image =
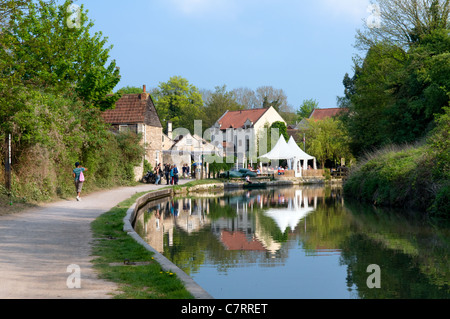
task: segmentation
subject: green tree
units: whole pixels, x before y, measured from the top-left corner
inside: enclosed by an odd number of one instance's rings
[[[302,104],[296,113],[297,113],[297,120],[300,121],[305,118],[309,118],[313,111],[318,108],[318,102],[314,99],[306,99],[308,100],[304,100]]]
[[[226,85],[221,86],[216,86],[214,92],[210,94],[208,98],[205,103],[204,107],[202,107],[202,113],[203,129],[211,128],[217,120],[227,111],[233,111],[240,110],[244,109],[244,106],[239,104],[236,100],[234,93],[226,90]]]
[[[179,76],[173,76],[166,82],[161,82],[153,96],[156,109],[161,120],[172,121],[174,129],[179,128],[184,128],[188,130],[193,134],[194,132],[194,121],[200,119],[203,102],[202,97],[198,89],[193,85],[188,82],[188,80]]]
[[[351,160],[353,156],[350,150],[349,139],[348,135],[340,119],[329,118],[322,120],[307,119],[309,128],[306,132],[307,152],[312,155],[321,163],[321,167],[325,168],[325,162],[328,160],[334,163],[339,162],[341,158],[345,158],[347,160]]]
[[[57,5],[53,2],[47,2],[40,0],[35,2],[27,1],[23,10],[12,10],[8,12],[8,18],[0,35],[0,51],[1,81],[13,86],[19,84],[34,86],[44,90],[68,94],[74,94],[88,105],[104,110],[112,107],[120,95],[110,94],[120,79],[119,72],[114,60],[108,62],[111,46],[106,48],[107,38],[103,38],[102,33],[98,32],[91,36],[93,23],[87,19],[87,12],[81,6],[79,13],[79,25],[74,26],[69,23],[72,14],[68,8],[72,4],[72,0],[66,0],[62,5]]]
[[[117,92],[123,94],[139,94],[143,92],[143,88],[141,87],[129,86],[124,87],[120,88]]]
[[[429,132],[436,114],[442,114],[444,106],[448,105],[449,101],[450,47],[450,37],[447,30],[436,30],[429,34],[425,35],[406,52],[400,47],[382,42],[378,43],[369,50],[364,60],[355,66],[355,75],[351,80],[348,75],[344,78],[345,96],[340,100],[341,105],[349,108],[350,112],[343,117],[352,140],[352,149],[355,154],[359,155],[375,147],[381,147],[387,144],[412,142],[423,137]]]
[[[289,136],[287,133],[287,128],[285,123],[280,121],[277,121],[273,123],[272,124],[270,127],[271,131],[273,129],[278,129],[279,135],[280,136],[282,135],[285,139],[287,141],[289,140]]]

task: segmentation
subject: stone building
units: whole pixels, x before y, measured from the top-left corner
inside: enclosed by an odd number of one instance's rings
[[[153,167],[157,164],[162,162],[162,152],[165,146],[173,144],[169,141],[165,140],[170,138],[163,134],[163,128],[150,94],[146,92],[146,87],[144,84],[143,89],[143,93],[137,94],[125,94],[117,101],[114,109],[106,110],[101,114],[106,123],[111,124],[111,130],[117,133],[125,131],[131,131],[137,133],[142,133],[143,138],[142,142],[145,146],[146,151],[143,160],[147,160]],[[139,180],[143,175],[143,166],[135,169],[135,175]]]

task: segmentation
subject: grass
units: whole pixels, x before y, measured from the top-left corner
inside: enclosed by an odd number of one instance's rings
[[[366,155],[358,166],[353,170],[344,185],[345,195],[380,206],[412,208],[425,213],[430,212],[434,215],[442,217],[449,216],[448,206],[440,205],[437,209],[433,210],[436,205],[436,200],[448,198],[448,190],[446,191],[442,180],[435,177],[434,170],[435,156],[428,145],[418,143],[414,145],[398,146],[389,146]],[[442,191],[444,195],[438,196]]]
[[[113,297],[116,299],[193,299],[193,296],[185,288],[182,282],[178,279],[176,275],[162,270],[161,266],[152,258],[153,253],[147,250],[130,236],[123,231],[123,219],[126,215],[127,210],[138,198],[147,192],[136,194],[132,197],[122,202],[108,212],[98,217],[91,225],[93,231],[93,235],[96,239],[93,249],[93,253],[96,257],[93,261],[94,267],[99,273],[100,278],[117,283],[119,287],[119,292]]]

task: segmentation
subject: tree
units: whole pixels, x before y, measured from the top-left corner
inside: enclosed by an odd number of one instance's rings
[[[138,94],[143,93],[143,88],[141,87],[129,86],[124,87],[120,88],[117,92],[123,94]]]
[[[296,113],[297,113],[297,117],[298,121],[300,121],[305,118],[309,118],[309,117],[316,108],[318,108],[318,103],[316,100],[312,99],[307,99],[309,100],[304,100],[302,104]]]
[[[254,91],[250,89],[245,87],[240,87],[242,88],[233,89],[232,92],[235,98],[237,103],[244,106],[247,109],[251,109],[261,107],[261,105],[258,100]]]
[[[349,138],[345,128],[339,119],[329,118],[322,120],[307,119],[309,128],[306,132],[307,152],[315,157],[321,163],[321,167],[325,168],[325,163],[328,159],[334,163],[340,161],[341,158],[352,159],[353,156],[350,150]]]
[[[342,116],[352,140],[352,149],[355,155],[362,154],[366,151],[392,143],[400,144],[412,142],[425,136],[432,127],[435,114],[443,114],[443,109],[449,102],[450,46],[450,37],[447,30],[435,30],[425,36],[406,51],[401,47],[385,42],[378,43],[369,49],[365,58],[355,65],[355,74],[352,79],[348,75],[344,78],[345,96],[340,100],[341,104],[349,108],[350,112]]]
[[[71,16],[68,8],[72,4],[72,0],[67,0],[61,5],[41,0],[35,2],[27,1],[23,4],[24,10],[8,10],[8,17],[0,36],[0,53],[1,81],[7,82],[9,87],[17,84],[38,87],[43,90],[75,95],[89,105],[104,110],[112,107],[121,95],[109,94],[120,80],[119,71],[114,60],[108,62],[111,47],[106,47],[107,38],[103,38],[101,31],[91,35],[92,22],[88,21],[87,12],[81,7],[79,13],[79,25],[72,27],[68,22]]]
[[[217,120],[227,111],[233,111],[240,110],[244,109],[244,106],[238,103],[234,95],[233,91],[226,91],[226,85],[221,86],[216,86],[214,92],[210,94],[204,105],[202,109],[202,115],[203,127],[204,129],[212,127]]]
[[[161,83],[153,95],[155,106],[159,116],[162,121],[172,121],[174,129],[179,128],[183,128],[194,134],[194,121],[200,119],[203,102],[202,97],[198,89],[193,85],[188,82],[188,80],[179,76],[173,76],[166,82]]]
[[[292,111],[292,107],[288,104],[286,95],[282,89],[276,89],[271,86],[261,86],[256,89],[256,97],[258,101],[258,106],[265,108],[272,106],[279,112],[288,112]]]
[[[450,0],[424,0],[420,1],[414,0],[377,0],[378,8],[376,14],[379,15],[380,23],[379,27],[374,27],[366,24],[365,29],[357,31],[357,46],[365,50],[370,48],[380,42],[385,42],[397,45],[405,49],[409,47],[418,41],[424,36],[430,34],[435,30],[446,29],[450,29]]]

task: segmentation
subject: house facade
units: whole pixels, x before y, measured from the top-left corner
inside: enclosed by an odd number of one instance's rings
[[[169,138],[163,134],[163,128],[150,94],[146,92],[145,84],[143,88],[143,93],[139,94],[125,94],[117,101],[114,109],[107,110],[102,113],[102,117],[106,123],[110,124],[112,131],[118,133],[126,131],[131,131],[135,133],[141,133],[143,137],[142,142],[145,147],[145,152],[144,159],[148,161],[153,167],[157,164],[162,162],[163,156],[162,152],[165,147],[172,144],[164,140]],[[143,167],[135,168],[135,176],[140,179],[143,174]]]
[[[228,157],[235,156],[240,163],[256,160],[257,151],[267,152],[266,149],[259,150],[258,145],[263,143],[258,143],[264,133],[264,129],[269,127],[275,122],[282,122],[285,124],[287,123],[273,107],[268,108],[250,109],[235,111],[227,111],[217,120],[214,126],[209,129],[211,141],[217,147],[222,148],[225,156]]]
[[[173,143],[170,148],[163,151],[163,159],[164,163],[175,164],[180,168],[185,164],[191,166],[192,162],[203,162],[202,155],[206,156],[211,155],[223,156],[222,150],[198,135],[187,133],[189,134],[177,136],[173,141]],[[169,135],[171,133],[169,129]]]

